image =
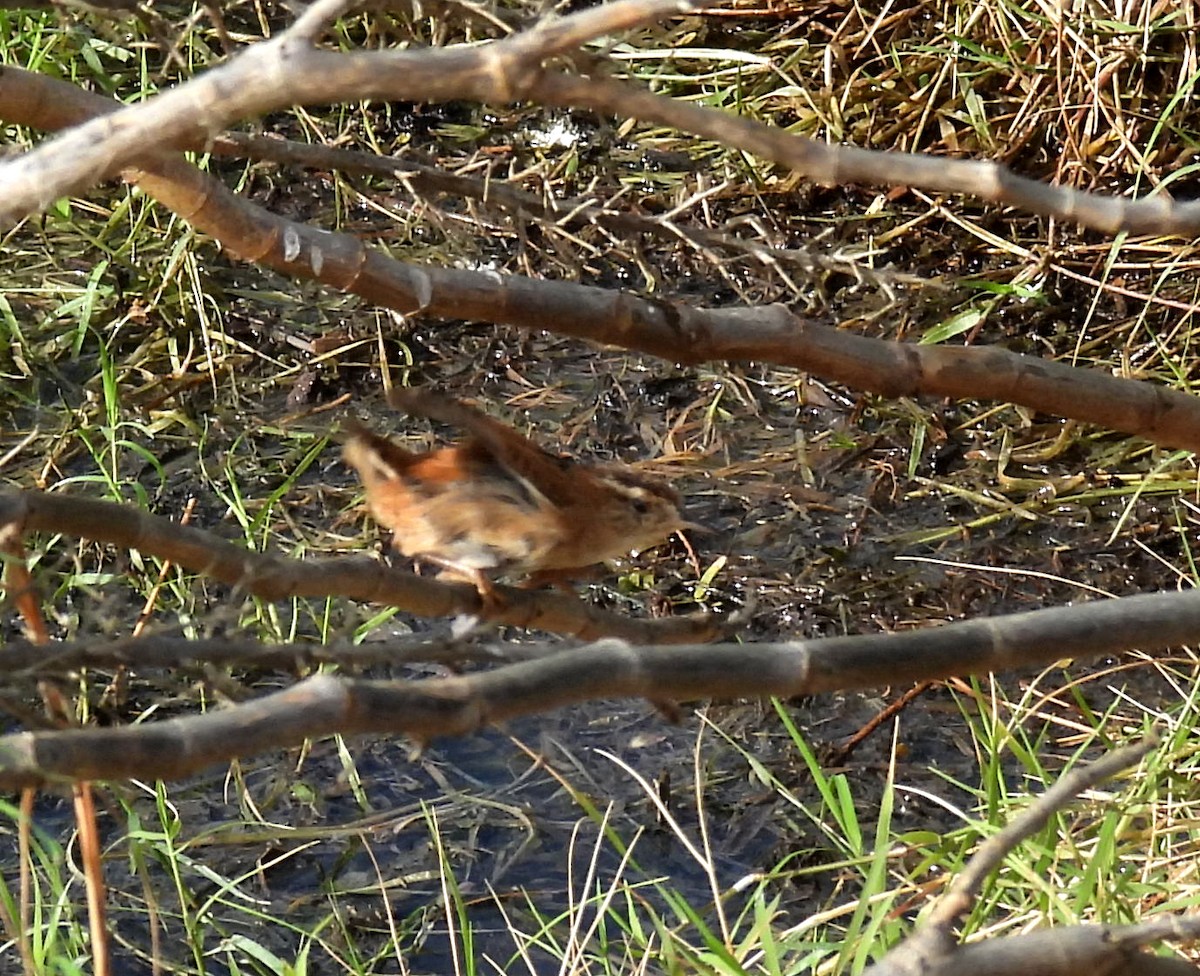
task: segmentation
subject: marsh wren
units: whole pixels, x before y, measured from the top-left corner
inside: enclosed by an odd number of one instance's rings
[[[364,483],[368,506],[377,523],[393,531],[393,545],[404,555],[434,563],[474,582],[484,601],[496,601],[491,579],[498,575],[530,574],[531,582],[569,579],[596,564],[657,544],[686,525],[679,512],[679,495],[669,487],[621,465],[591,465],[547,452],[516,431],[465,403],[410,389],[394,389],[387,398],[391,405],[408,413],[461,428],[467,435],[461,442],[416,454],[350,420],[343,456]]]

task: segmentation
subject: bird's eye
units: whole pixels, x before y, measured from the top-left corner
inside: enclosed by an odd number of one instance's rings
[[[633,508],[636,513],[640,515],[644,515],[648,512],[649,508],[648,504],[640,498],[633,501]]]

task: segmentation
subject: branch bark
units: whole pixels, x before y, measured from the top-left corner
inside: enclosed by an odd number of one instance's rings
[[[236,756],[298,746],[307,738],[332,734],[401,733],[423,743],[436,736],[468,734],[481,726],[588,700],[623,697],[674,700],[804,695],[1046,664],[1067,656],[1089,659],[1138,647],[1147,651],[1194,640],[1200,632],[1200,590],[1183,593],[1151,594],[958,623],[919,631],[776,643],[638,646],[612,639],[484,672],[416,682],[342,679],[321,675],[255,701],[199,715],[128,727],[21,733],[0,738],[0,789],[15,789],[74,779],[179,778]],[[137,640],[119,644],[123,659],[136,655]]]
[[[1041,976],[1073,976],[1078,973],[1122,973],[1143,976],[1182,976],[1197,970],[1185,960],[1159,957],[1143,952],[1141,947],[1167,939],[1194,940],[1200,933],[1200,916],[1171,915],[1128,926],[1078,925],[994,939],[964,946],[956,945],[950,926],[969,909],[987,877],[1019,843],[1044,827],[1051,817],[1088,789],[1137,764],[1160,743],[1153,734],[1139,742],[1117,749],[1092,763],[1070,769],[1020,816],[982,843],[919,930],[865,972],[865,976],[944,976],[963,973],[1009,976],[1014,973],[1035,973]]]
[[[693,5],[677,0],[624,0],[541,23],[532,29],[480,46],[427,50],[335,52],[312,47],[313,28],[306,20],[275,38],[246,48],[222,67],[138,104],[72,129],[22,157],[0,165],[0,226],[8,226],[30,212],[40,212],[64,194],[80,191],[162,149],[206,142],[231,123],[292,106],[360,101],[366,99],[438,102],[460,99],[496,104],[525,100],[660,123],[746,150],[824,184],[859,182],[922,188],[933,192],[962,193],[1104,231],[1200,236],[1200,202],[1176,203],[1163,194],[1134,201],[1055,187],[1017,176],[1002,164],[828,145],[719,111],[669,98],[608,78],[542,68],[547,59],[572,53],[590,41],[686,11]]]
[[[304,561],[250,551],[193,526],[184,526],[128,506],[61,494],[32,491],[0,490],[0,526],[16,525],[21,533],[48,531],[104,542],[156,556],[268,600],[302,597],[338,596],[395,607],[423,616],[480,615],[485,609],[473,585],[437,581],[397,570],[369,558],[342,557]],[[588,640],[610,635],[636,641],[694,641],[715,638],[721,627],[716,618],[706,614],[643,620],[603,611],[575,597],[548,591],[497,587],[504,604],[489,612],[491,622],[579,637]]]
[[[634,349],[677,362],[756,361],[796,367],[859,389],[891,397],[925,395],[990,399],[1018,404],[1137,435],[1166,446],[1200,450],[1200,398],[1149,383],[991,348],[928,346],[887,341],[844,332],[776,305],[755,309],[707,309],[578,284],[400,262],[349,235],[321,230],[280,217],[240,197],[177,156],[160,156],[125,174],[165,205],[242,257],[299,278],[315,279],[404,313],[505,323]],[[108,100],[81,92],[67,84],[15,69],[0,71],[0,113],[25,125],[67,124],[112,107]]]

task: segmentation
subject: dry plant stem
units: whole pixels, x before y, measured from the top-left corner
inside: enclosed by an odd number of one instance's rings
[[[19,526],[9,523],[0,525],[0,562],[2,566],[2,577],[0,581],[4,594],[17,610],[25,625],[26,632],[33,643],[43,644],[49,641],[49,633],[42,614],[36,590],[29,572],[22,538]]]
[[[111,971],[110,964],[106,904],[106,887],[103,874],[102,858],[91,783],[85,780],[72,784],[73,811],[75,818],[80,871],[84,877],[93,972],[98,976],[107,976]],[[47,718],[59,728],[70,725],[73,720],[72,709],[60,689],[51,682],[39,685]]]
[[[481,46],[444,49],[339,53],[310,46],[317,14],[277,37],[249,47],[221,67],[134,106],[77,127],[20,158],[0,165],[0,225],[8,225],[31,212],[40,212],[62,195],[82,190],[142,160],[155,150],[206,141],[231,123],[291,106],[377,99],[433,102],[466,99],[496,104],[524,100],[597,111],[664,124],[752,152],[825,184],[857,182],[920,187],[933,192],[969,193],[986,200],[1077,223],[1105,232],[1200,235],[1200,202],[1177,204],[1163,195],[1132,201],[1059,188],[1016,176],[1003,165],[827,145],[722,112],[668,98],[607,78],[562,74],[541,67],[548,58],[569,53],[593,39],[648,23],[689,8],[676,0],[625,0],[542,23],[533,29]],[[0,115],[12,122],[12,101],[0,95]],[[332,13],[339,5],[329,4],[319,14]]]
[[[933,686],[933,682],[921,682],[913,687],[881,709],[861,727],[831,750],[825,758],[826,765],[834,766],[844,764],[858,747],[881,726],[899,713]]]
[[[404,733],[421,742],[440,735],[464,735],[485,725],[586,700],[628,697],[677,700],[800,695],[1046,664],[1068,655],[1085,658],[1138,647],[1148,650],[1193,640],[1200,631],[1200,592],[1152,594],[954,624],[922,631],[785,643],[633,646],[615,639],[486,672],[418,682],[343,680],[321,674],[286,690],[227,710],[133,727],[21,733],[0,738],[0,789],[14,789],[71,779],[179,778],[229,758],[299,745],[307,738],[331,734]]]
[[[19,929],[15,934],[19,947],[24,972],[29,976],[35,976],[37,969],[34,963],[31,942],[31,923],[32,901],[31,897],[32,865],[32,852],[30,839],[36,790],[23,788],[20,795],[20,821],[18,846],[20,881]]]
[[[25,625],[26,632],[32,645],[39,650],[49,641],[49,635],[27,564],[22,538],[18,525],[0,523],[0,559],[3,563],[2,587],[4,593],[16,608]],[[31,851],[30,836],[34,793],[25,789],[21,795],[18,848],[20,871],[19,918],[12,918],[6,911],[3,917],[9,938],[17,943],[24,972],[30,976],[36,972],[31,943]],[[90,799],[89,783],[75,783],[74,792],[77,798],[85,791]],[[87,832],[87,824],[78,818],[78,807],[76,811],[81,839]],[[98,953],[98,962],[107,967],[107,956],[102,946]],[[93,891],[93,876],[88,876],[86,882],[89,900]],[[91,824],[94,839],[94,817]]]
[[[173,567],[169,560],[164,560],[156,580],[131,631],[131,636],[135,638],[142,634],[151,619],[161,591]],[[194,511],[197,499],[193,496],[186,502],[183,513],[178,524],[183,526],[188,524]]]
[[[111,971],[106,919],[106,893],[91,783],[80,780],[73,785],[73,804],[88,910],[88,922],[92,952],[93,972],[99,976],[107,976]],[[19,525],[9,522],[0,526],[0,552],[5,558],[3,588],[20,613],[32,643],[43,648],[49,641],[49,634],[27,566]],[[21,953],[28,972],[32,973],[28,928],[24,922],[21,931],[15,934],[22,944]],[[22,834],[20,848],[24,858],[30,855],[28,834],[32,821],[24,815],[19,826]],[[26,877],[28,865],[22,861],[22,879]]]
[[[178,158],[159,158],[137,173],[126,173],[165,205],[242,256],[294,276],[319,280],[407,314],[476,319],[548,331],[638,350],[678,362],[753,360],[791,366],[889,397],[928,395],[1001,400],[1135,434],[1164,445],[1200,451],[1200,399],[1160,386],[991,348],[960,348],[897,343],[850,334],[792,313],[781,304],[757,309],[704,309],[575,284],[402,263],[369,249],[353,236],[317,230],[279,217],[244,200]],[[112,104],[62,83],[14,69],[0,71],[0,104],[26,107],[18,121],[31,122],[40,106],[53,106],[55,118],[74,117]]]
[[[474,586],[434,581],[396,570],[364,557],[301,561],[251,552],[202,530],[144,513],[133,507],[60,494],[0,489],[0,525],[16,525],[21,532],[50,531],[138,550],[156,556],[268,600],[302,597],[336,596],[396,607],[422,616],[439,617],[480,614],[483,605]],[[494,622],[591,639],[608,635],[638,641],[687,641],[713,639],[720,630],[715,618],[707,614],[639,621],[592,607],[575,597],[550,592],[497,587],[504,600],[488,617]]]
[[[26,631],[35,643],[46,643],[50,637],[38,601],[37,595],[27,565],[23,548],[19,547],[14,550],[4,550],[3,590],[17,610],[25,625]]]
[[[111,973],[106,905],[106,886],[104,882],[103,865],[91,784],[85,781],[74,784],[73,801],[82,870],[84,875],[92,960],[92,972],[97,976],[107,976]]]

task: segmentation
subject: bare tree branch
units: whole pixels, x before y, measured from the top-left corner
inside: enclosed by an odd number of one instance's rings
[[[688,8],[681,0],[624,0],[577,13],[484,46],[431,50],[340,53],[312,48],[309,35],[325,14],[324,6],[290,30],[241,51],[223,66],[146,101],[75,127],[23,156],[0,165],[0,226],[7,226],[30,212],[40,212],[64,194],[84,189],[157,151],[211,138],[232,123],[290,105],[358,101],[369,98],[439,101],[457,98],[506,101],[520,99],[540,72],[540,61],[603,35],[653,21]]]
[[[1141,946],[1167,939],[1195,939],[1200,932],[1200,916],[1188,917],[1172,916],[1133,926],[1075,926],[996,939],[961,947],[955,943],[952,926],[970,907],[990,873],[1023,841],[1046,826],[1050,818],[1084,792],[1139,762],[1161,743],[1155,734],[1111,752],[1097,761],[1070,769],[1025,811],[996,834],[984,841],[917,932],[867,971],[865,976],[938,976],[963,973],[1009,976],[1014,973],[1036,973],[1042,976],[1073,976],[1078,973],[1133,973],[1160,976],[1172,976],[1197,970],[1182,960],[1163,959],[1140,952]]]
[[[1066,656],[1087,658],[1139,647],[1148,651],[1194,639],[1200,632],[1200,590],[1185,593],[1151,594],[953,624],[921,631],[776,643],[635,646],[613,639],[484,672],[416,682],[385,682],[317,677],[255,701],[203,715],[129,727],[22,733],[0,738],[0,789],[15,789],[63,779],[178,778],[232,757],[299,745],[306,738],[328,734],[401,733],[423,742],[437,736],[467,734],[485,725],[574,703],[605,698],[638,697],[660,701],[773,696],[787,697],[1044,664]],[[119,646],[124,657],[143,645],[128,640]]]
[[[1163,445],[1200,450],[1200,399],[1165,387],[992,348],[905,344],[856,335],[795,314],[780,304],[756,309],[706,309],[561,281],[543,281],[479,271],[403,263],[368,247],[352,235],[321,230],[280,217],[241,198],[178,157],[159,157],[126,174],[164,204],[241,256],[296,277],[315,279],[405,313],[512,324],[635,349],[678,362],[756,360],[795,367],[888,397],[925,395],[995,399],[1136,434]],[[109,103],[35,74],[9,69],[0,74],[0,104],[28,106],[19,121],[29,122],[41,106],[52,105],[47,118],[75,119]]]
[[[915,960],[912,968],[890,967],[886,962],[869,971],[875,976],[960,976],[965,973],[975,976],[1077,976],[1082,973],[1106,976],[1196,976],[1197,968],[1185,959],[1155,956],[1138,950],[1140,946],[1167,939],[1194,940],[1200,935],[1200,918],[1174,916],[1130,926],[1077,925],[988,940],[963,946],[941,958]]]
[[[226,633],[219,637],[195,639],[161,634],[113,639],[92,638],[43,644],[20,640],[6,643],[0,658],[0,672],[8,683],[68,675],[85,668],[127,668],[148,669],[198,668],[205,664],[255,669],[304,670],[328,663],[350,668],[435,662],[449,664],[475,663],[502,664],[541,659],[562,652],[570,646],[469,641],[458,637],[373,640],[358,644],[340,642],[328,644],[301,643],[264,644],[259,638]]]
[[[1153,651],[1194,641],[1200,633],[1200,590],[1139,595],[955,623],[927,629],[798,641],[743,643],[684,643],[683,626],[675,633],[669,624],[698,626],[695,618],[672,618],[652,622],[671,640],[669,656],[663,633],[651,627],[648,636],[660,644],[642,646],[637,653],[662,662],[661,681],[676,670],[683,672],[683,684],[658,688],[659,694],[684,698],[811,694],[1042,666],[1064,657],[1091,658],[1138,649]],[[104,642],[92,639],[43,647],[13,643],[0,658],[0,672],[18,676],[52,674],[87,665],[160,667],[201,661],[276,666],[333,661],[344,663],[467,660],[490,661],[537,660],[566,653],[561,646],[473,646],[455,642],[385,642],[378,648],[319,647],[301,643],[266,646],[252,653],[234,637],[195,642],[174,637],[157,636]],[[597,645],[588,645],[587,654],[598,654]],[[754,668],[766,668],[755,681]],[[743,665],[748,654],[756,663]],[[315,561],[320,567],[336,561]]]
[[[1016,175],[1003,164],[984,161],[947,159],[927,155],[863,149],[844,145],[829,145],[790,134],[758,122],[675,99],[663,98],[641,88],[611,79],[546,72],[529,88],[527,97],[542,104],[586,108],[623,117],[661,123],[732,146],[778,163],[823,184],[874,183],[922,188],[935,192],[968,194],[987,201],[1069,221],[1109,233],[1172,234],[1187,238],[1200,235],[1200,201],[1180,203],[1163,194],[1134,201],[1053,186]]]
[[[271,554],[254,553],[193,526],[186,526],[122,505],[72,496],[34,491],[0,490],[0,525],[17,525],[21,532],[51,531],[104,542],[163,558],[267,600],[301,597],[336,596],[397,607],[423,616],[440,617],[483,613],[484,607],[473,585],[441,582],[397,570],[367,558],[340,558],[302,561]],[[706,614],[641,621],[601,610],[571,596],[553,592],[497,587],[503,603],[489,617],[493,622],[592,639],[610,635],[640,642],[705,640],[715,637],[721,627],[716,618]]]
[[[892,268],[872,268],[850,255],[829,254],[814,248],[772,246],[757,236],[747,237],[696,226],[671,223],[658,216],[620,210],[600,201],[576,197],[559,199],[529,192],[497,180],[476,178],[449,172],[407,147],[402,155],[390,156],[294,141],[277,136],[230,132],[213,139],[210,148],[215,155],[245,157],[263,161],[368,174],[400,182],[415,193],[446,195],[468,200],[473,199],[516,216],[541,219],[567,229],[591,225],[628,235],[643,234],[674,242],[682,240],[694,248],[746,255],[763,265],[794,267],[808,273],[826,270],[847,273],[887,291],[898,286],[945,287],[941,283]]]
[[[207,141],[231,123],[291,105],[377,99],[439,102],[455,99],[500,103],[524,99],[658,122],[742,148],[825,184],[864,182],[918,187],[937,192],[963,193],[1109,232],[1173,234],[1190,238],[1200,233],[1200,202],[1179,204],[1163,194],[1134,201],[1050,186],[1017,176],[1001,164],[827,145],[726,113],[664,97],[612,79],[542,69],[546,58],[571,52],[590,40],[663,18],[688,6],[678,0],[624,0],[542,24],[481,47],[341,53],[312,48],[308,23],[244,50],[224,66],[147,101],[72,129],[16,160],[0,165],[0,227],[45,208],[63,194],[83,189],[160,149]]]

